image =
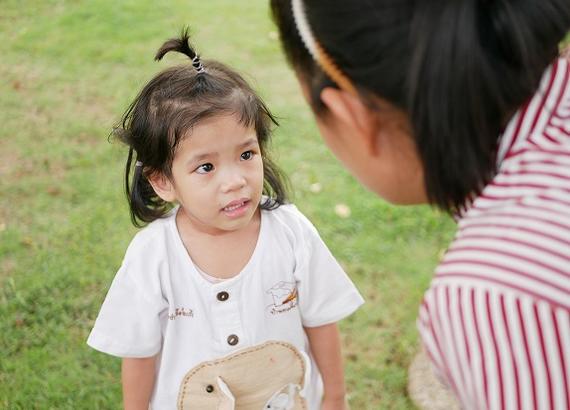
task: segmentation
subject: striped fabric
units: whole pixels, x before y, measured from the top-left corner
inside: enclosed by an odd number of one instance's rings
[[[546,71],[536,95],[511,120],[500,140],[498,174],[458,221],[458,232],[437,270],[430,288],[426,293],[419,313],[418,326],[427,352],[431,358],[438,374],[453,390],[465,409],[570,409],[570,69],[568,60],[559,59]]]

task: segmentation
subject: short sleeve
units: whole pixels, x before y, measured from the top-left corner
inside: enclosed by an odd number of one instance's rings
[[[103,304],[87,342],[88,345],[95,349],[108,354],[120,357],[149,357],[155,355],[161,349],[162,339],[160,320],[160,315],[168,306],[161,296],[160,292],[144,291],[140,282],[145,279],[143,272],[138,268],[142,268],[141,263],[131,263],[125,261],[114,279]],[[153,286],[151,281],[147,286]]]
[[[365,302],[355,286],[341,267],[319,235],[316,229],[307,218],[299,213],[300,221],[300,232],[302,236],[296,243],[301,248],[296,250],[297,258],[295,273],[299,295],[299,303],[303,326],[308,327],[316,327],[336,322],[348,316],[358,309]]]

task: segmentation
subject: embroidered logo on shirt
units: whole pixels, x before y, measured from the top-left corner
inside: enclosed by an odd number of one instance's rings
[[[294,282],[290,282],[280,281],[268,290],[266,292],[272,297],[272,303],[266,308],[272,315],[288,312],[297,306],[298,302],[298,293],[296,285]]]
[[[168,317],[169,320],[174,320],[178,317],[194,317],[192,309],[187,309],[183,307],[180,308],[176,308],[174,312],[169,314]]]

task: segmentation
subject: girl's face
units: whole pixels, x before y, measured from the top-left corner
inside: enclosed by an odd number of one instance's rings
[[[172,176],[169,180],[161,179],[166,189],[163,193],[156,192],[168,202],[178,202],[193,227],[212,234],[242,229],[247,226],[255,215],[261,199],[263,184],[263,163],[256,133],[254,127],[246,127],[239,122],[235,116],[228,115],[209,118],[199,122],[179,144],[172,165]]]

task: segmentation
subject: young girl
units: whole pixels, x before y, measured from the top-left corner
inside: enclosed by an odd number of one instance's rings
[[[285,189],[279,172],[267,156],[271,125],[276,122],[262,101],[239,74],[219,62],[201,60],[188,44],[188,31],[164,44],[155,56],[158,61],[169,51],[184,53],[193,63],[166,69],[149,82],[129,108],[116,134],[130,147],[126,168],[126,186],[133,224],[149,224],[134,237],[105,300],[87,343],[95,349],[122,358],[122,378],[125,409],[168,409],[177,408],[216,409],[221,408],[345,409],[344,385],[338,328],[335,323],[355,311],[364,301],[327,248],[310,222],[292,205],[285,204]]]

